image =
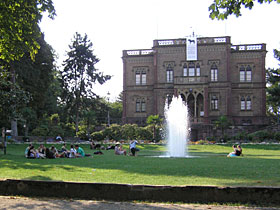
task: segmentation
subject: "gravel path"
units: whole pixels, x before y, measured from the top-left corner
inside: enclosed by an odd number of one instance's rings
[[[8,210],[12,209],[14,210],[33,209],[52,210],[59,209],[63,209],[72,210],[70,209],[88,210],[92,209],[99,210],[172,210],[205,210],[209,209],[214,210],[280,210],[280,208],[258,207],[231,206],[210,205],[188,204],[170,204],[148,203],[143,203],[121,202],[98,201],[80,200],[64,200],[45,198],[28,198],[24,197],[4,196],[0,196],[0,210]]]

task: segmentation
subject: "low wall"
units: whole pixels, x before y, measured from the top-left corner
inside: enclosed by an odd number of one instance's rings
[[[48,197],[67,198],[84,199],[101,200],[124,201],[129,201],[136,200],[158,202],[173,202],[196,203],[210,203],[214,202],[221,203],[243,203],[260,204],[264,205],[271,204],[280,205],[280,188],[254,187],[225,187],[203,186],[160,186],[138,185],[117,184],[95,183],[79,183],[71,182],[49,181],[14,180],[4,180],[0,182],[0,195],[36,197]]]

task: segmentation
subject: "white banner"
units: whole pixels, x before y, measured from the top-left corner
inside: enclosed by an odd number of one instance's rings
[[[186,44],[186,55],[187,61],[192,61],[197,60],[197,38],[192,36],[193,37],[187,37]]]

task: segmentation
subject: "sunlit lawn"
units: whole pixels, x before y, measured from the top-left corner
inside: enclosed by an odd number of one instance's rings
[[[0,179],[20,179],[43,180],[54,180],[83,182],[139,184],[156,185],[204,185],[227,186],[280,186],[280,145],[243,145],[244,157],[228,158],[225,155],[232,151],[231,145],[189,145],[189,154],[193,158],[170,158],[156,157],[164,154],[165,148],[163,145],[137,145],[140,150],[137,157],[127,156],[115,156],[113,150],[103,151],[105,155],[94,155],[90,157],[75,159],[27,159],[23,156],[26,145],[8,145],[6,156],[0,150]],[[89,150],[89,145],[81,145],[87,153],[93,154],[93,150]],[[61,144],[56,147],[60,148]],[[127,145],[123,146],[127,149]]]

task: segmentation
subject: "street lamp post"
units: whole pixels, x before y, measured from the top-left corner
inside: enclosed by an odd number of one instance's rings
[[[107,94],[108,106],[107,121],[108,119],[108,128],[110,125],[110,119],[109,106],[110,93],[108,90]]]

